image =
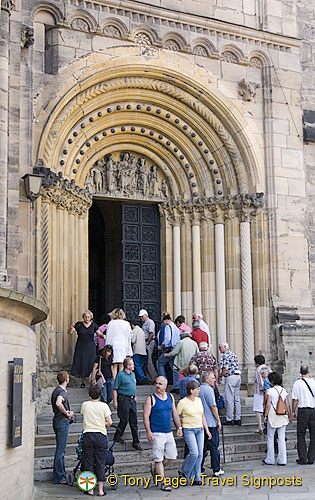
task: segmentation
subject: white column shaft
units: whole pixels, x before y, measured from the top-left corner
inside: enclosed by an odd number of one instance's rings
[[[242,305],[243,327],[244,353],[244,361],[249,363],[254,359],[254,333],[253,310],[252,270],[251,253],[250,226],[250,222],[241,222],[240,225],[241,247],[241,267],[242,289]]]
[[[226,342],[226,307],[225,284],[225,257],[224,234],[224,224],[215,224],[215,250],[216,272],[216,299],[217,321],[217,332],[218,344],[221,343]]]
[[[181,245],[180,238],[180,227],[181,226],[177,225],[173,227],[173,277],[174,299],[174,318],[181,314],[182,314],[181,305],[181,258],[180,243]]]
[[[195,223],[192,227],[192,258],[193,280],[193,303],[195,312],[201,312],[202,305],[201,302],[201,265],[200,242],[200,225]]]

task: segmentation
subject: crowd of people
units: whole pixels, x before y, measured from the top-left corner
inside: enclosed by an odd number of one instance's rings
[[[71,325],[69,333],[77,332],[78,337],[75,350],[71,374],[82,379],[81,387],[85,387],[87,376],[90,382],[89,401],[83,403],[81,411],[83,415],[83,470],[94,471],[99,481],[99,495],[104,496],[103,484],[106,452],[108,446],[107,427],[112,425],[110,403],[117,412],[119,422],[114,435],[114,441],[124,443],[123,435],[128,422],[132,433],[132,447],[138,451],[142,451],[139,438],[136,393],[137,385],[155,383],[155,391],[147,397],[144,406],[143,419],[148,441],[152,443],[153,464],[150,469],[153,477],[164,477],[166,464],[177,458],[177,450],[172,428],[173,419],[178,437],[183,437],[185,441],[185,458],[178,475],[195,485],[201,484],[201,475],[204,471],[204,462],[209,450],[213,475],[218,476],[224,473],[220,464],[219,435],[222,425],[241,425],[241,411],[240,396],[241,374],[237,355],[224,343],[218,344],[221,355],[220,368],[212,351],[210,332],[200,313],[193,313],[192,330],[185,322],[185,317],[181,315],[173,321],[168,313],[163,313],[161,327],[155,336],[155,325],[144,308],[138,312],[141,324],[136,320],[126,320],[124,311],[118,308],[111,311],[109,324],[99,327],[93,321],[93,315],[90,310],[83,313],[83,321]],[[277,465],[286,465],[287,459],[285,436],[286,425],[297,418],[298,464],[313,464],[315,452],[315,381],[309,377],[308,367],[301,366],[301,378],[294,383],[292,394],[292,408],[280,375],[265,364],[265,358],[262,354],[255,356],[256,371],[253,409],[256,414],[259,434],[267,433],[267,455],[263,462],[267,465],[274,465],[277,452]],[[70,421],[73,417],[67,396],[66,387],[69,381],[68,372],[58,372],[58,386],[51,395],[54,414],[53,424],[57,444],[54,465],[54,482],[63,484],[67,480],[63,457],[65,452]],[[224,379],[225,418],[220,417],[218,408],[220,397],[217,385]],[[310,443],[307,451],[305,437],[307,427],[310,432]],[[163,482],[160,488],[164,491],[171,491],[169,484]],[[180,394],[180,399],[176,407],[174,394]],[[168,385],[172,385],[172,391],[167,392]]]

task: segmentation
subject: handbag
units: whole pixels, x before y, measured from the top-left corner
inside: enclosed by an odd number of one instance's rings
[[[288,415],[277,415],[275,410],[273,406],[271,406],[268,415],[268,419],[269,423],[272,428],[279,428],[288,425],[289,422]]]
[[[99,365],[95,373],[95,380],[93,379],[92,374],[92,372],[89,378],[90,385],[95,385],[102,389],[105,383],[105,379],[102,373],[101,368],[101,355],[99,358]]]

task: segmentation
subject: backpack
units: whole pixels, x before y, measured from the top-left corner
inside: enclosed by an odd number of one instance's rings
[[[285,403],[282,398],[281,395],[283,388],[280,393],[279,393],[277,389],[276,389],[279,395],[279,396],[275,411],[276,413],[276,415],[286,415],[287,413],[287,409]]]
[[[214,386],[214,391],[216,403],[218,410],[220,410],[224,408],[225,404],[224,399],[222,395],[221,396],[217,386]]]

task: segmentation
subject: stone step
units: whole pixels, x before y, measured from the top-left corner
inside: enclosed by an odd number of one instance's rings
[[[255,448],[255,450],[266,451],[266,439],[262,436],[258,436],[255,441],[252,435],[250,440],[244,441],[243,436],[240,435],[239,441],[232,441],[229,439],[224,439],[225,449],[225,454],[236,453],[243,453],[250,450],[250,448]],[[146,456],[150,461],[150,458],[145,451],[141,452],[133,451],[131,444],[131,439],[127,440],[126,441],[125,445],[115,444],[114,450],[114,454],[117,458],[118,463],[125,461],[125,453],[121,452],[129,450],[128,454],[128,458],[135,458],[139,453],[141,454],[140,458],[142,459]],[[49,457],[53,457],[55,452],[55,444],[50,444],[48,445],[35,447],[35,458]],[[296,438],[295,433],[288,433],[287,438],[287,449],[292,449],[296,447]],[[77,440],[76,442],[67,444],[66,455],[69,456],[76,456]],[[180,438],[176,438],[176,444],[179,451],[184,447],[184,440]],[[151,450],[151,445],[146,441],[142,441],[141,444],[144,450]],[[220,435],[220,448],[222,453],[222,435]]]
[[[126,474],[134,475],[139,474],[149,476],[149,469],[152,459],[148,460],[134,462],[128,461],[124,463],[115,463],[114,470],[117,475]],[[260,460],[265,458],[266,454],[266,449],[263,450],[259,449],[254,451],[251,447],[251,451],[240,452],[227,455],[225,462],[223,462],[223,456],[221,456],[221,465],[224,469],[224,463],[235,463],[250,460]],[[50,481],[52,478],[52,467],[48,468],[35,469],[35,481]],[[167,470],[171,471],[178,470],[181,466],[183,462],[183,458],[180,458],[170,463]],[[73,458],[69,460],[67,456],[65,461],[67,472],[71,472],[73,468],[77,463],[77,460]],[[293,448],[288,448],[287,452],[288,456],[292,456],[296,455],[296,450]],[[209,468],[209,458],[207,458],[205,464],[207,473],[211,474],[211,470]],[[118,487],[123,484],[121,478],[118,483]]]
[[[241,426],[236,428],[231,426],[232,427],[224,427],[224,441],[227,443],[239,443],[260,442],[264,439],[263,435],[255,433],[255,425],[250,429],[246,426]],[[37,435],[35,438],[35,446],[47,446],[55,444],[55,435],[51,433],[49,434]],[[76,444],[82,429],[78,432],[69,434],[68,439],[69,444]],[[286,432],[287,439],[296,439],[296,429],[291,426]],[[147,443],[146,438],[146,433],[144,429],[139,430],[139,437],[142,446],[146,446]],[[122,438],[128,442],[132,438],[130,430],[128,426]],[[115,429],[109,428],[108,435],[110,442],[112,442],[115,431]],[[125,445],[120,445],[116,444],[118,451],[125,449]],[[222,433],[220,433],[220,441],[222,438]]]

